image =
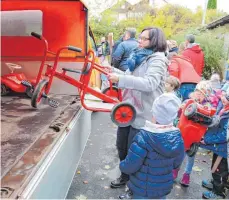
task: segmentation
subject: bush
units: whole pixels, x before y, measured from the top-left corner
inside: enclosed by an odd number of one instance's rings
[[[205,56],[205,61],[204,74],[203,72],[204,77],[208,79],[214,71],[222,75],[223,73],[223,68],[222,61],[223,61],[225,57],[224,54],[223,41],[215,38],[213,34],[206,32],[208,33],[201,34],[201,35],[197,37],[197,40],[200,44],[202,49],[203,49]]]

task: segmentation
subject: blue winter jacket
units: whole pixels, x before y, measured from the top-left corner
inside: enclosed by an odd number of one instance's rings
[[[131,38],[127,40],[120,43],[115,51],[112,55],[112,60],[114,67],[119,69],[123,71],[126,71],[128,68],[127,59],[131,53],[136,47],[137,49],[138,44],[137,40],[133,38]]]
[[[179,130],[171,125],[169,126],[164,126],[151,123],[147,121],[145,126],[135,137],[132,144],[129,149],[128,154],[125,160],[120,163],[120,170],[125,173],[130,175],[130,179],[128,183],[128,186],[133,193],[133,198],[139,197],[147,199],[161,198],[169,194],[173,186],[173,177],[172,170],[178,168],[181,164],[183,160],[184,156],[184,145],[182,137]]]
[[[228,155],[227,148],[227,136],[228,138],[227,133],[229,116],[229,112],[227,111],[220,117],[222,118],[218,126],[214,127],[208,129],[204,137],[204,141],[206,145],[200,144],[200,147],[210,150],[214,153],[224,158],[227,158],[227,153]]]

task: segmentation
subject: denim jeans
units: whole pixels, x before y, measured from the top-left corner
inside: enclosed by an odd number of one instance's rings
[[[189,99],[189,94],[193,92],[195,90],[196,84],[194,83],[182,83],[179,89],[180,90],[178,90],[182,97],[182,100],[185,101],[187,99]]]
[[[190,174],[191,174],[193,166],[194,166],[195,159],[195,155],[191,157],[189,157],[186,153],[187,159],[185,170],[185,173]]]
[[[216,114],[220,114],[219,113],[222,109],[223,108],[223,104],[221,100],[220,100],[217,107]]]

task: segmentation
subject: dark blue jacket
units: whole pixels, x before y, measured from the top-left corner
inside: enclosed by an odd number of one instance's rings
[[[114,53],[120,43],[123,42],[123,37],[125,36],[121,36],[120,39],[115,42],[112,49],[112,57]]]
[[[200,147],[210,150],[214,153],[222,157],[227,158],[227,153],[228,155],[227,148],[227,134],[228,128],[229,112],[227,111],[220,117],[222,118],[218,126],[209,128],[206,133],[204,137],[204,141],[206,145],[201,144]]]
[[[132,144],[129,149],[128,154],[125,160],[120,163],[120,170],[125,173],[130,175],[130,181],[128,182],[128,186],[135,196],[132,197],[141,197],[146,199],[159,198],[163,197],[170,193],[173,186],[173,177],[172,170],[180,167],[184,157],[184,145],[182,137],[178,128],[165,126],[153,124],[149,122],[146,122],[146,127],[139,132],[135,137]]]
[[[112,55],[112,62],[114,67],[119,69],[123,71],[126,71],[128,68],[127,59],[132,51],[136,48],[137,48],[138,44],[137,40],[133,38],[129,39],[120,43],[115,51]]]

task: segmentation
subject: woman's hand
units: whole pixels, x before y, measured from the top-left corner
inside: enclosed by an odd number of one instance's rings
[[[112,73],[108,75],[109,82],[110,81],[113,83],[118,83],[119,81],[119,76],[116,74]]]
[[[103,66],[103,69],[108,73],[112,73],[113,69],[112,66],[108,66],[110,65],[106,66]]]

